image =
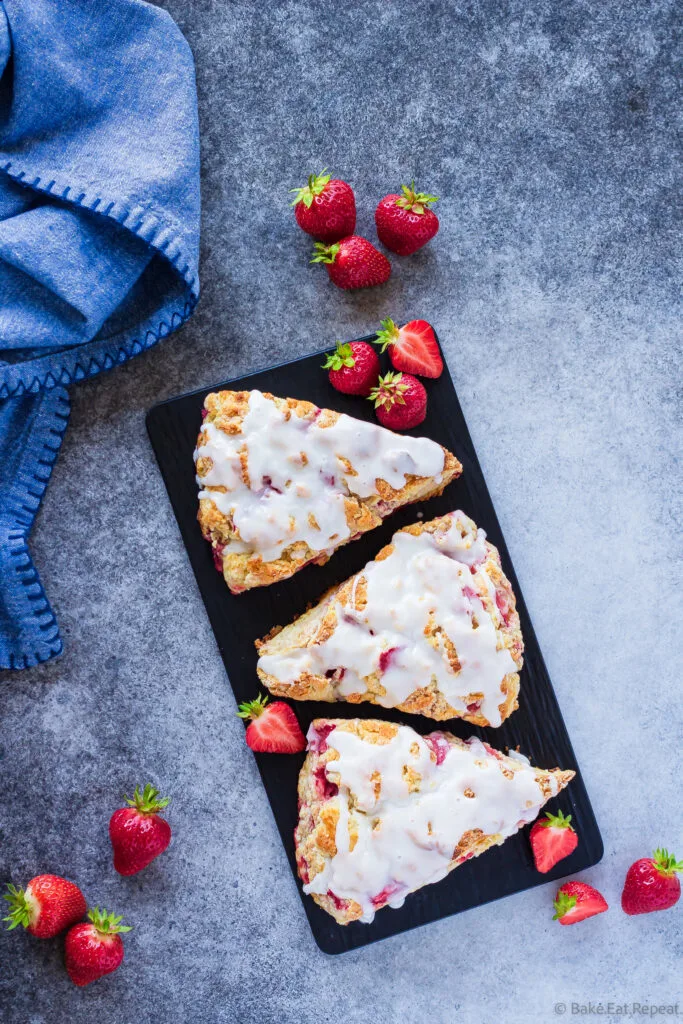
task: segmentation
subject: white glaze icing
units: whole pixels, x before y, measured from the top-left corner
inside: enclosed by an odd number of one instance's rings
[[[333,550],[350,536],[344,510],[344,496],[350,493],[364,499],[377,493],[376,480],[383,479],[396,491],[404,486],[409,475],[432,477],[439,483],[444,466],[444,450],[430,439],[401,436],[384,428],[342,414],[335,423],[322,428],[316,419],[287,416],[274,403],[257,390],[250,392],[249,407],[239,434],[229,435],[207,420],[203,428],[206,442],[195,450],[195,459],[209,457],[213,465],[207,474],[197,478],[201,498],[210,498],[224,515],[231,516],[243,543],[238,549],[232,541],[228,550],[254,550],[266,561],[276,560],[289,545],[303,541],[316,553]],[[240,465],[240,452],[244,450],[247,454],[249,485],[244,482]],[[340,461],[340,457],[350,461],[353,473]],[[211,489],[225,486],[226,492]]]
[[[337,898],[354,900],[362,906],[364,922],[373,920],[378,894],[389,891],[388,906],[400,907],[410,891],[442,879],[448,872],[457,845],[465,833],[476,828],[501,842],[536,817],[546,800],[531,766],[516,759],[511,779],[503,774],[501,762],[476,738],[469,739],[465,748],[449,745],[441,764],[434,763],[428,742],[408,726],[399,726],[397,735],[387,744],[371,743],[350,732],[335,729],[326,737],[327,747],[337,750],[340,757],[325,764],[327,778],[339,786],[338,794],[328,801],[339,809],[335,840],[337,852],[303,888],[308,893],[333,893]],[[405,767],[420,774],[419,790],[410,792],[404,771]],[[377,797],[372,773],[380,773],[381,787]],[[549,775],[553,796],[559,791],[559,782]],[[317,733],[312,725],[307,736],[315,747]],[[359,835],[351,851],[350,825]]]
[[[344,607],[336,603],[337,626],[326,641],[279,654],[262,655],[257,667],[283,684],[293,683],[306,672],[319,676],[343,667],[343,676],[333,684],[339,698],[367,691],[366,677],[379,671],[386,694],[375,698],[384,708],[401,704],[417,689],[434,683],[452,707],[466,712],[469,694],[482,694],[480,710],[492,726],[501,725],[501,684],[506,674],[516,672],[516,666],[498,631],[503,621],[495,599],[495,588],[486,568],[485,533],[460,511],[453,513],[448,530],[414,536],[400,531],[392,537],[393,553],[384,560],[369,562],[356,579],[350,602]],[[460,670],[454,673],[442,640],[435,649],[424,636],[428,622],[435,621],[456,648]],[[355,589],[361,575],[367,581],[367,603],[361,612],[355,608]],[[492,610],[488,611],[479,595],[489,594]],[[387,665],[381,666],[381,655],[391,650]]]

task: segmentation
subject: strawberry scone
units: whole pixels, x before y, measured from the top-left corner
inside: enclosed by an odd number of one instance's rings
[[[197,481],[200,489],[198,518],[204,537],[211,543],[216,564],[233,593],[284,580],[311,562],[323,565],[338,547],[379,525],[383,519],[400,506],[440,494],[448,483],[462,472],[462,465],[449,451],[430,439],[398,435],[379,426],[302,401],[254,391],[209,393],[204,402],[204,420],[195,451]]]
[[[306,892],[341,925],[353,921],[372,922],[376,911],[385,906],[400,907],[409,893],[442,879],[456,866],[500,843],[537,817],[544,804],[563,789],[575,775],[572,771],[534,769],[522,754],[506,756],[475,737],[466,742],[444,731],[422,737],[409,727],[384,721],[317,719],[308,732],[308,753],[299,777],[299,819],[295,834],[297,868]]]
[[[479,726],[499,726],[517,707],[523,644],[514,594],[502,570],[497,549],[486,540],[486,533],[462,512],[458,511],[425,523],[416,523],[396,533],[389,544],[358,573],[326,593],[320,602],[288,626],[255,643],[260,654],[257,669],[260,680],[275,694],[301,700],[367,702],[441,720],[459,717]]]

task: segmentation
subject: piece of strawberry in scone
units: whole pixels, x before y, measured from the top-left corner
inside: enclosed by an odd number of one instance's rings
[[[448,483],[463,472],[461,464],[450,452],[429,438],[403,436],[372,423],[295,399],[281,398],[255,390],[240,392],[224,391],[206,396],[203,422],[194,455],[199,493],[199,522],[203,534],[212,547],[214,560],[233,593],[283,580],[310,563],[324,564],[336,549],[377,526],[398,507],[440,494]]]
[[[274,631],[256,644],[260,656],[256,670],[262,682],[275,694],[301,700],[367,702],[441,720],[459,717],[479,726],[499,726],[517,707],[523,644],[513,590],[502,570],[498,551],[465,513],[458,511],[431,521],[417,523],[402,530],[359,573],[329,591],[318,604],[280,631]]]
[[[466,742],[444,731],[422,737],[409,727],[385,721],[354,719],[317,719],[308,732],[308,753],[299,777],[299,819],[295,834],[298,872],[307,893],[341,925],[353,921],[372,922],[376,911],[385,906],[400,907],[411,892],[444,878],[452,869],[507,839],[536,817],[545,803],[560,792],[574,776],[574,772],[533,768],[523,755],[507,756],[474,737]]]

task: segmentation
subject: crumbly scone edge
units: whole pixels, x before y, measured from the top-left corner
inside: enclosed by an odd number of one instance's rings
[[[229,542],[240,538],[230,520],[210,498],[202,498],[199,503],[198,520],[203,536],[212,545],[214,556],[222,561],[224,579],[231,591],[237,593],[256,587],[269,585],[288,578],[309,563],[323,565],[331,557],[324,552],[315,552],[301,540],[283,551],[280,558],[265,563],[257,553],[229,553]],[[436,484],[432,477],[410,476],[401,490],[394,490],[384,481],[378,481],[377,495],[365,499],[350,495],[345,502],[345,513],[350,536],[339,543],[340,547],[377,526],[398,507],[441,494],[446,486],[462,473],[462,465],[452,453],[444,448],[444,467],[440,483]],[[223,391],[210,393],[205,399],[206,419],[228,434],[240,434],[242,422],[248,411],[250,391]],[[264,391],[264,397],[274,402],[279,409],[286,414],[312,418],[318,413],[318,407],[308,401],[279,397]],[[335,423],[341,414],[329,409],[322,409],[317,424],[321,427]],[[202,445],[203,427],[197,438],[197,447]],[[202,478],[201,458],[197,464],[197,475]],[[377,509],[380,504],[389,508],[381,514]]]
[[[316,769],[338,758],[337,751],[329,744],[324,752],[309,751],[301,770],[298,783],[299,819],[295,832],[295,848],[298,873],[303,882],[313,879],[323,868],[325,862],[336,854],[335,837],[338,811],[318,795],[316,784]],[[316,719],[311,726],[316,729],[332,724],[343,731],[349,731],[369,743],[388,743],[395,735],[399,727],[391,722],[368,719]],[[466,860],[484,853],[493,846],[502,844],[505,840],[501,835],[485,835],[476,830],[463,835],[457,846],[448,870],[452,871]],[[362,907],[353,900],[341,901],[341,907],[327,894],[311,894],[314,901],[340,924],[345,925],[362,916]],[[534,767],[539,788],[546,801],[552,797],[551,778],[555,779],[561,791],[575,776],[574,771],[558,769],[547,770]],[[503,771],[520,771],[519,762],[496,750]],[[453,746],[465,746],[465,742],[449,732],[439,732]],[[350,840],[353,844],[353,823],[350,821]]]

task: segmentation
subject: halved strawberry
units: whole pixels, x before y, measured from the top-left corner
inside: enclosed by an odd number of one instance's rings
[[[292,708],[280,700],[268,705],[268,696],[260,696],[253,701],[239,704],[238,716],[251,721],[246,731],[246,742],[254,752],[280,753],[296,753],[305,749],[306,741]]]
[[[570,925],[604,912],[608,909],[608,904],[602,895],[594,888],[586,883],[578,881],[570,881],[561,886],[554,901],[555,913],[552,920],[558,920],[563,925]]]
[[[376,343],[381,344],[383,353],[388,347],[391,362],[396,369],[413,374],[433,378],[439,377],[443,371],[443,362],[433,328],[426,320],[413,320],[399,328],[390,318],[381,321],[382,329],[377,332]]]
[[[537,821],[533,826],[529,836],[536,867],[539,872],[545,873],[549,871],[560,861],[571,854],[576,848],[578,844],[578,837],[571,825],[571,815],[564,816],[561,809],[557,815],[547,812],[545,818]]]

